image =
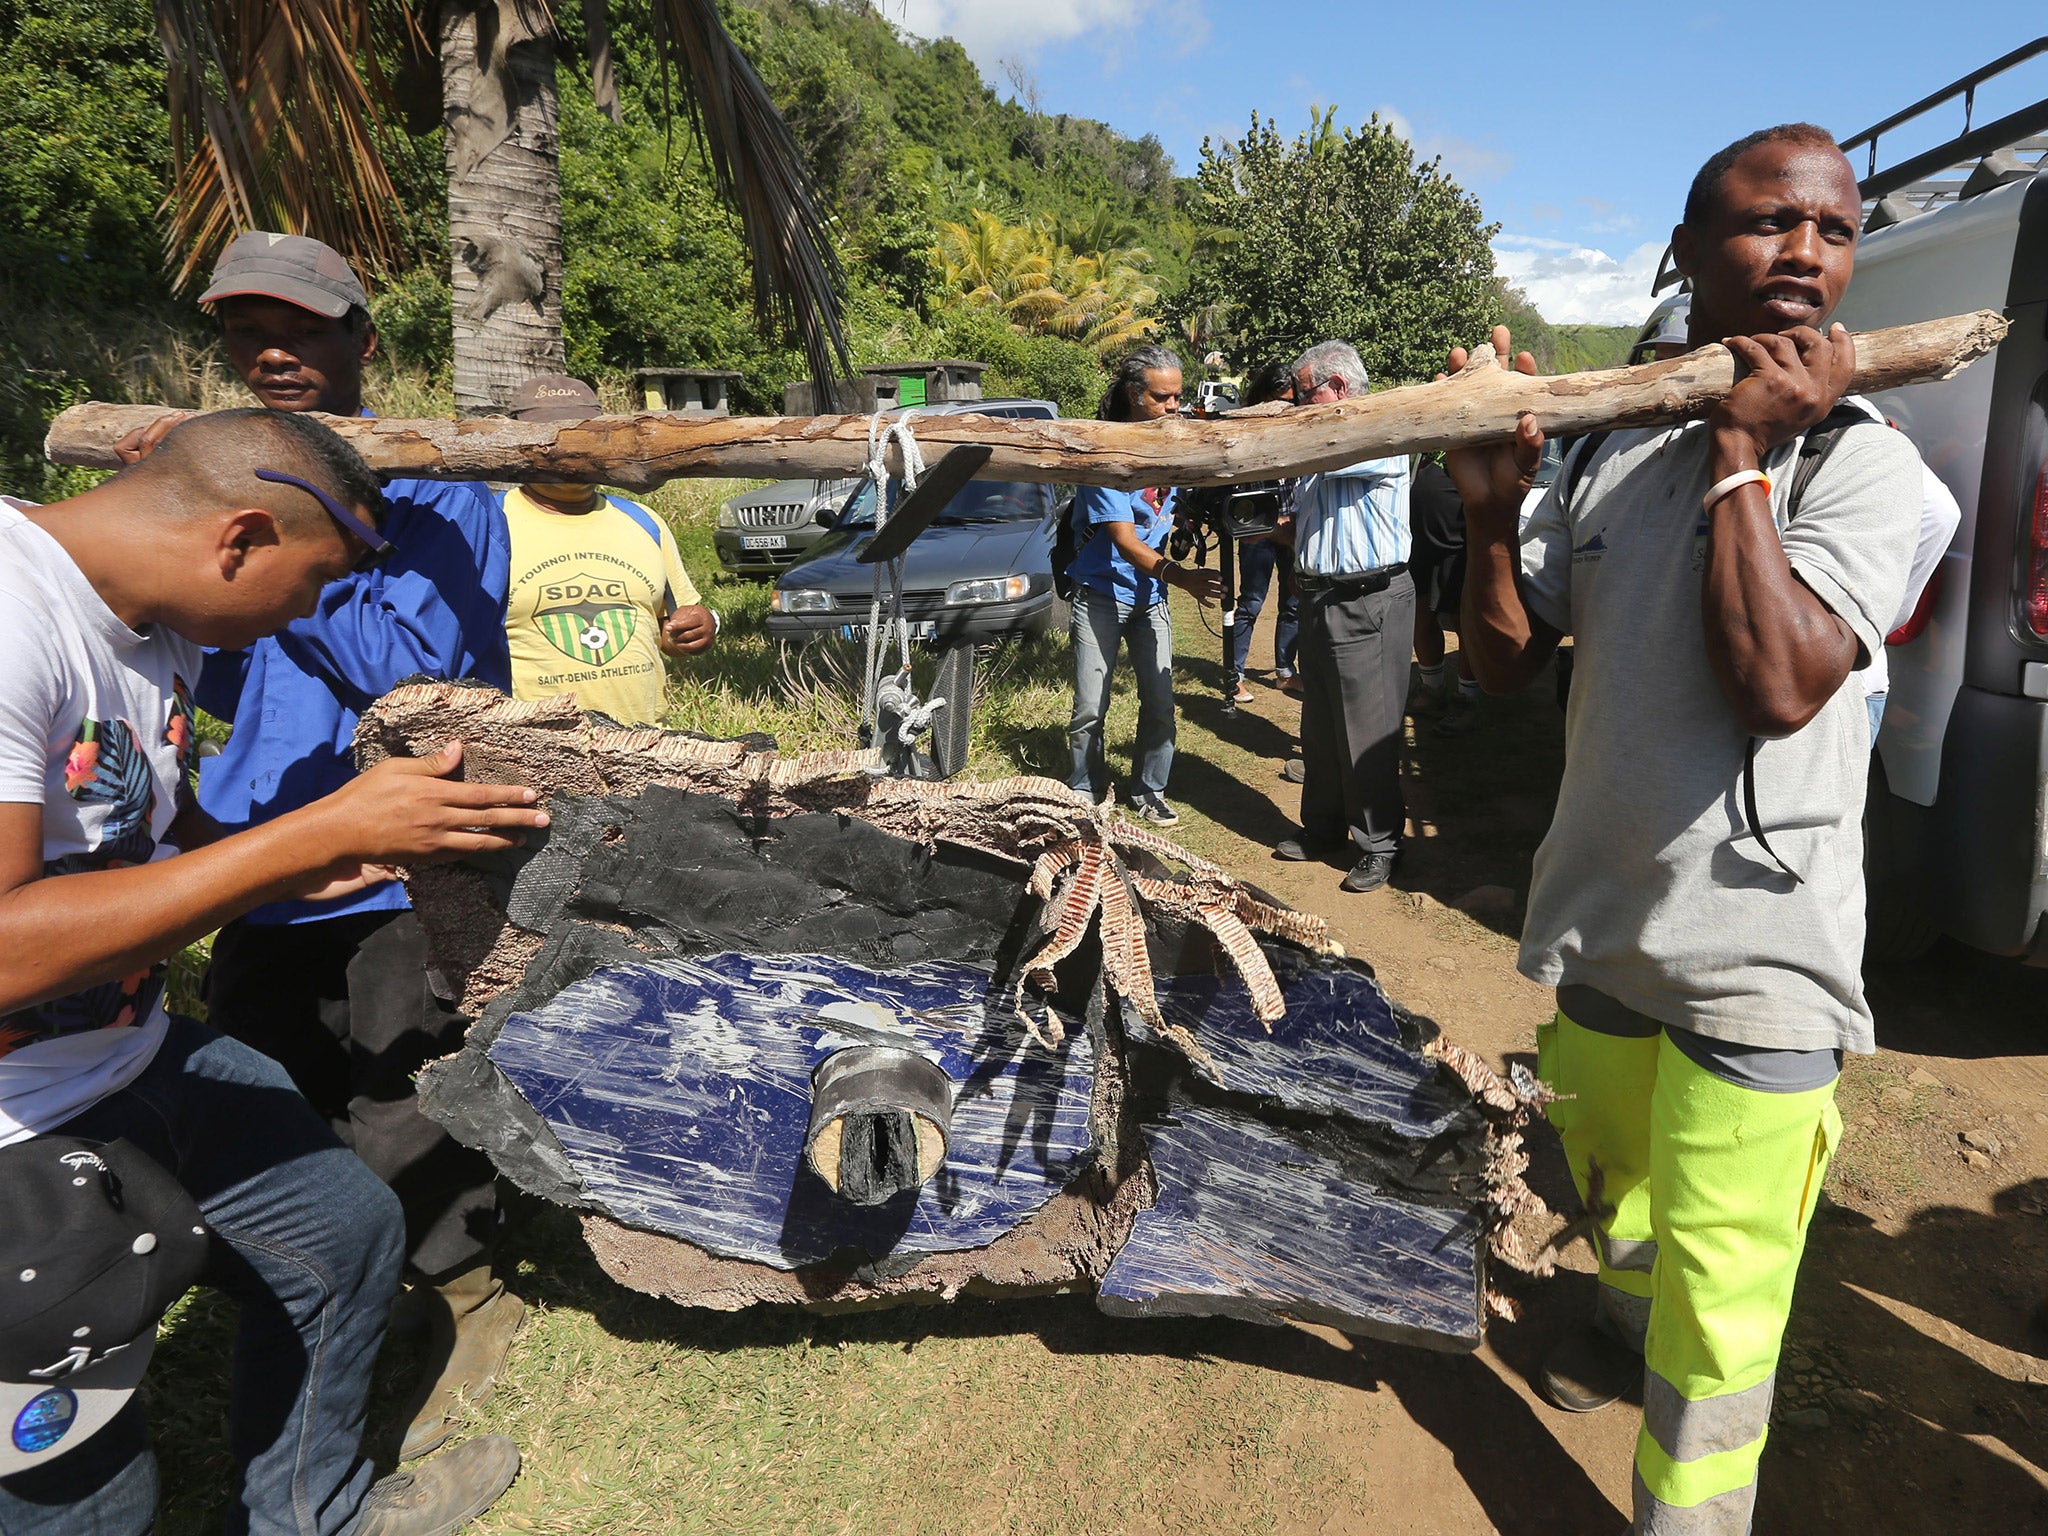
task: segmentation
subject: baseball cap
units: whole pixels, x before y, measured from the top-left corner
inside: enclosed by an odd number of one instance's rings
[[[341,318],[353,307],[368,308],[368,299],[354,271],[340,254],[322,242],[305,236],[253,231],[238,236],[225,250],[215,268],[211,285],[199,297],[202,304],[234,296],[255,295],[273,297],[333,319]]]
[[[43,1135],[0,1148],[0,1478],[65,1455],[113,1419],[134,1392],[152,1356],[157,1321],[199,1275],[207,1255],[206,1229],[197,1206],[166,1170],[123,1139],[106,1143]]]
[[[552,375],[530,378],[515,388],[509,404],[509,414],[516,420],[532,423],[586,419],[603,414],[600,398],[589,384],[570,376]]]

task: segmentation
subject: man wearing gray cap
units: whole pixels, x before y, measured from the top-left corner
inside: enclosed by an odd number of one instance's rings
[[[213,1026],[276,1059],[343,1140],[402,1197],[416,1316],[432,1328],[432,1345],[402,1460],[426,1454],[448,1437],[455,1402],[483,1400],[525,1309],[491,1272],[488,1246],[498,1224],[493,1167],[418,1112],[411,1079],[426,1062],[458,1048],[467,1024],[445,979],[431,968],[424,935],[401,884],[393,879],[339,900],[272,902],[226,925],[216,938],[205,992]],[[351,744],[360,711],[407,677],[473,678],[510,690],[504,621],[508,552],[503,520],[484,484],[400,479],[385,484],[390,561],[327,586],[314,614],[245,650],[211,654],[195,694],[200,707],[236,725],[221,755],[203,760],[200,804],[230,832],[265,823],[335,791],[355,777]],[[200,302],[213,305],[231,364],[258,401],[276,411],[363,415],[363,369],[379,344],[363,288],[340,253],[308,237],[251,231],[227,247]]]

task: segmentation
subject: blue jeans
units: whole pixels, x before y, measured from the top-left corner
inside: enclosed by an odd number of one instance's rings
[[[1888,698],[1888,692],[1871,693],[1866,696],[1866,707],[1869,721],[1871,746],[1875,748]]]
[[[375,1474],[359,1451],[372,1370],[405,1250],[398,1198],[343,1146],[272,1060],[190,1019],[174,1017],[158,1055],[134,1082],[61,1125],[56,1133],[101,1141],[124,1138],[168,1168],[196,1201],[213,1232],[204,1282],[240,1302],[240,1326],[232,1364],[230,1441],[240,1476],[225,1528],[233,1536],[332,1536],[352,1526]],[[79,1450],[0,1484],[0,1532],[13,1536],[137,1536],[153,1528],[158,1478],[138,1400]]]
[[[1275,675],[1282,680],[1294,674],[1298,643],[1298,601],[1294,578],[1292,551],[1269,537],[1240,542],[1237,547],[1239,592],[1232,633],[1233,648],[1229,670],[1232,681],[1241,680],[1245,673],[1254,625],[1264,606],[1274,575],[1279,577],[1279,601],[1274,638]]]
[[[1165,600],[1137,609],[1091,587],[1076,585],[1069,628],[1075,663],[1075,695],[1069,729],[1071,761],[1069,784],[1099,802],[1111,787],[1103,740],[1104,721],[1109,708],[1115,656],[1119,638],[1127,645],[1140,699],[1133,759],[1137,793],[1164,795],[1175,751],[1176,725],[1171,670],[1172,648],[1169,607]]]

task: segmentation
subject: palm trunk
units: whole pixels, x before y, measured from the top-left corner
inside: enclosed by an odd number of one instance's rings
[[[529,26],[516,0],[464,0],[444,6],[440,49],[445,114],[453,312],[455,395],[458,412],[481,415],[504,410],[515,387],[529,377],[565,370],[561,309],[562,248],[558,118],[553,40],[543,26]]]

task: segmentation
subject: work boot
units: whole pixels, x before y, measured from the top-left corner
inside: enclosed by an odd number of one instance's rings
[[[413,1412],[399,1454],[402,1463],[427,1454],[441,1446],[452,1431],[459,1410],[479,1407],[487,1400],[514,1337],[525,1315],[525,1306],[484,1263],[423,1287],[429,1315],[429,1342],[426,1353],[428,1375],[415,1392]]]
[[[371,1487],[354,1528],[354,1536],[449,1536],[491,1507],[515,1480],[521,1463],[518,1448],[511,1438],[499,1434],[475,1438],[438,1456],[410,1472],[397,1472],[378,1481]]]
[[[1642,1383],[1645,1366],[1643,1357],[1596,1320],[1564,1336],[1550,1350],[1538,1376],[1543,1395],[1557,1408],[1576,1413],[1593,1411],[1615,1402]]]

